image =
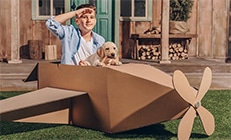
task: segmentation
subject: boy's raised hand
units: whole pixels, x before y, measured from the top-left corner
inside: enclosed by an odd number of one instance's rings
[[[93,11],[94,13],[93,9],[87,8],[83,8],[76,11],[76,17],[79,18],[85,14],[89,13],[90,15]]]

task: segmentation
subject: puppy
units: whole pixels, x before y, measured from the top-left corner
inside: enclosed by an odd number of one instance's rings
[[[84,61],[80,61],[79,65],[84,66],[101,66],[116,65],[120,65],[122,64],[119,60],[118,52],[118,48],[116,46],[113,42],[106,42],[99,48],[98,48],[97,52],[86,58]]]

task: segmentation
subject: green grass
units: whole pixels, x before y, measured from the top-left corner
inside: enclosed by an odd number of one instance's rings
[[[88,129],[67,125],[48,124],[28,123],[4,122],[0,122],[0,140],[43,140],[47,139],[58,140],[94,139],[137,139],[146,140],[150,139],[159,140],[177,140],[177,128],[180,120],[175,120],[149,126],[142,128],[121,133],[113,134],[109,134],[102,132],[94,130]],[[215,131],[210,137],[206,136],[198,117],[194,120],[194,125],[190,139],[193,140],[199,139],[218,140],[231,140],[231,90],[216,90],[212,91],[209,91],[203,99],[201,104],[210,111],[214,115],[215,119]],[[0,99],[4,99],[24,93],[25,92],[0,92]]]

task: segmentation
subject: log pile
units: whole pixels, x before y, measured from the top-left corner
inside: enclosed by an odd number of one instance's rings
[[[144,34],[160,34],[161,32],[161,27],[157,27],[153,26],[153,27],[145,31]]]
[[[159,60],[161,56],[160,49],[160,45],[141,45],[139,49],[138,47],[138,59],[141,60],[148,60],[146,59],[155,60]]]
[[[138,60],[160,60],[161,56],[161,54],[160,45],[139,45],[137,49],[138,49]],[[171,43],[169,46],[169,59],[172,60],[179,60],[188,59],[188,52],[187,48],[183,45],[179,43]]]
[[[169,47],[169,59],[174,60],[181,60],[188,59],[188,49],[187,51],[186,47],[179,43],[172,43],[174,44],[170,44]]]

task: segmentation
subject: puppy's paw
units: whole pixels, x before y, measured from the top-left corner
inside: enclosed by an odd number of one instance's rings
[[[90,66],[91,64],[89,62],[85,61],[80,61],[79,64],[81,66]]]
[[[116,65],[117,66],[122,65],[122,62],[115,60],[114,59],[111,63],[111,65]]]
[[[105,65],[105,63],[101,62],[99,62],[95,64],[97,65],[95,66],[104,67]]]
[[[118,61],[117,60],[116,65],[122,65],[122,62]]]
[[[93,65],[93,66],[97,66],[101,67],[105,66],[105,63],[101,62],[98,60],[96,60]]]

